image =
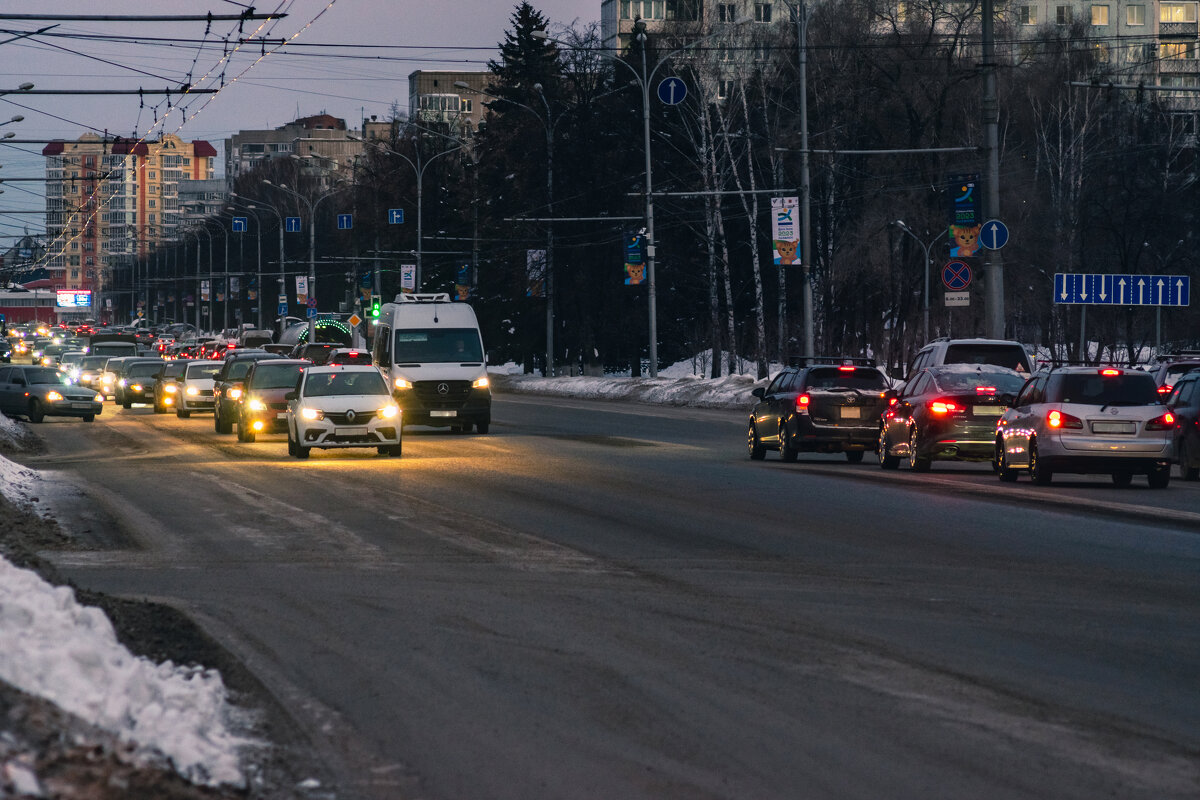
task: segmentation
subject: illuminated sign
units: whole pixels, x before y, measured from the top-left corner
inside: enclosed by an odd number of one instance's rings
[[[90,308],[92,305],[92,294],[91,290],[57,290],[56,295],[56,305],[60,308]]]

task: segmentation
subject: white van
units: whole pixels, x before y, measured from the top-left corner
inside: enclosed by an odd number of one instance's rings
[[[486,369],[486,357],[477,319],[472,307],[465,303],[451,301],[448,293],[433,294],[401,294],[381,308],[372,348],[373,361],[386,375],[403,414],[401,423],[449,427],[457,431],[487,433],[490,425],[491,394]]]

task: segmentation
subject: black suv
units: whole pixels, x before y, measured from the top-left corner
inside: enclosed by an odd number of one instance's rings
[[[1157,365],[1153,372],[1158,392],[1164,399],[1170,395],[1175,384],[1186,374],[1193,371],[1200,370],[1200,351],[1194,350],[1186,350],[1173,353],[1164,353],[1157,358]]]
[[[1179,477],[1184,480],[1193,481],[1200,479],[1200,370],[1195,370],[1184,375],[1176,382],[1170,395],[1165,402],[1175,418],[1174,443],[1175,456],[1179,466]]]
[[[756,388],[752,394],[759,399],[749,420],[748,447],[750,459],[762,460],[767,449],[777,449],[783,461],[794,462],[800,452],[844,453],[851,463],[860,463],[866,451],[874,451],[878,443],[880,420],[889,403],[884,394],[890,389],[890,381],[869,359],[833,358],[804,359],[778,373],[766,388]]]
[[[243,392],[243,382],[253,364],[259,360],[281,358],[282,356],[257,349],[236,349],[226,356],[221,370],[214,379],[214,428],[217,433],[232,433],[232,427],[238,416],[238,404]]]

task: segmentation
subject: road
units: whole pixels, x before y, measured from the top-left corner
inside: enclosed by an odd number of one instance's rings
[[[114,518],[119,529],[91,532],[113,547],[53,556],[80,586],[116,594],[159,599],[184,607],[250,667],[291,711],[336,779],[340,798],[1063,798],[1196,798],[1200,785],[1200,486],[1175,482],[1165,492],[1064,476],[1049,488],[1001,485],[984,465],[938,465],[928,477],[824,456],[750,463],[744,453],[744,414],[509,396],[497,397],[492,434],[480,436],[410,428],[401,460],[356,452],[315,451],[308,461],[288,459],[282,435],[247,445],[213,433],[210,417],[155,416],[149,409],[107,410],[94,424],[52,419],[40,427],[48,452],[26,461],[60,486],[83,486],[91,501],[61,503],[61,516],[93,529]]]

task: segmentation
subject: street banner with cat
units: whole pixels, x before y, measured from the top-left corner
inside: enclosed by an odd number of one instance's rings
[[[793,265],[799,263],[799,229],[797,217],[798,197],[778,197],[771,199],[772,215],[772,236],[774,244],[774,264],[778,266]]]

